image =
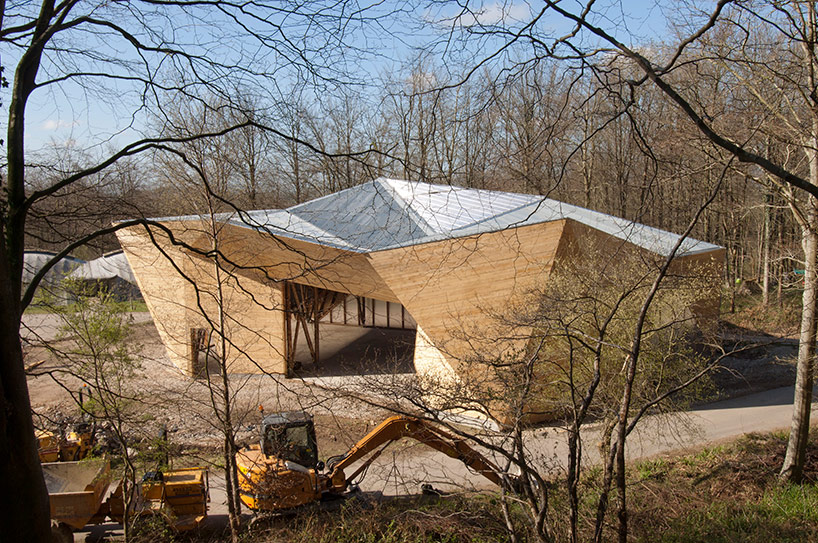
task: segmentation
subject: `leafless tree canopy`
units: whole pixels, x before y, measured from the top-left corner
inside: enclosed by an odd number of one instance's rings
[[[813,3],[744,1],[657,3],[640,19],[625,2],[524,3],[299,1],[237,3],[149,0],[138,2],[41,1],[0,4],[5,134],[0,200],[0,408],[0,489],[25,489],[17,504],[2,511],[0,524],[32,541],[46,539],[48,505],[35,450],[19,332],[22,313],[38,284],[22,285],[23,251],[36,248],[87,257],[115,247],[114,230],[160,216],[281,207],[347,188],[383,175],[434,183],[540,194],[723,245],[727,250],[725,284],[732,299],[738,280],[754,279],[763,286],[765,304],[797,280],[792,269],[805,270],[796,407],[791,441],[782,477],[799,480],[809,424],[818,299],[818,22]],[[620,405],[606,476],[624,477],[624,441],[632,416],[627,386],[616,390]],[[74,128],[48,143],[26,140],[33,119],[52,113]],[[627,337],[635,343],[624,367],[635,374],[641,331]],[[623,480],[620,506],[621,538],[627,535]]]

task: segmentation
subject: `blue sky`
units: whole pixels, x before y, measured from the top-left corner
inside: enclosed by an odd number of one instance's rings
[[[27,112],[26,140],[28,149],[32,151],[43,147],[73,145],[84,148],[91,142],[101,152],[106,147],[123,143],[137,137],[137,131],[145,131],[146,111],[140,109],[134,89],[122,85],[101,93],[72,84],[62,84],[34,91]],[[364,60],[353,54],[350,66],[363,81],[375,82],[377,73],[392,71],[414,56],[413,48],[440,36],[441,22],[459,12],[458,6],[450,3],[434,3],[403,14],[401,19],[387,20],[385,25],[360,30],[353,36],[354,44],[375,54]],[[611,1],[598,3],[600,24],[628,41],[644,42],[660,38],[665,32],[665,15],[654,1]],[[514,26],[528,20],[540,4],[535,2],[486,0],[472,8],[474,15],[466,15],[459,20],[463,26],[478,23],[485,25],[503,23]],[[249,53],[261,63],[281,62],[260,52],[257,44],[239,39],[228,46],[224,43],[210,43],[210,35],[203,36],[193,20],[175,30],[178,39],[194,41],[202,39],[206,47],[216,55],[229,55],[231,50]],[[123,61],[137,61],[130,48],[101,37],[84,35],[70,45],[123,56]],[[553,17],[544,21],[542,29],[556,33],[566,32],[570,26],[559,18]],[[13,69],[14,51],[1,51],[9,73]],[[385,4],[378,9],[391,9],[398,4]],[[291,75],[285,70],[280,73],[284,81]],[[470,51],[478,56],[486,51]],[[491,42],[483,44],[490,51]],[[50,71],[46,63],[43,74]],[[127,127],[133,124],[136,130]]]

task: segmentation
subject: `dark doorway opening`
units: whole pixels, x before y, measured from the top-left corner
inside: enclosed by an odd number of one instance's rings
[[[295,283],[287,283],[284,288],[287,308],[286,339],[288,376],[315,377],[414,372],[414,352],[416,329],[415,321],[401,304],[342,293]]]

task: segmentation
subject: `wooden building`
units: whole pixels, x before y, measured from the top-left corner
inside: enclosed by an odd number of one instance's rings
[[[416,373],[456,380],[469,347],[465,332],[491,328],[491,321],[548,279],[557,256],[569,252],[572,240],[595,239],[617,250],[617,258],[638,258],[639,254],[667,255],[680,236],[632,222],[537,196],[443,186],[381,178],[374,181],[285,209],[219,215],[176,217],[158,220],[164,227],[132,227],[117,234],[171,359],[187,375],[201,371],[203,351],[212,343],[211,329],[223,329],[229,341],[228,364],[231,371],[241,373],[266,372],[293,376],[300,362],[319,366],[334,353],[326,351],[328,331],[344,327],[356,341],[369,329],[402,330],[414,337],[413,363]],[[723,258],[722,247],[687,238],[676,253],[678,262],[708,262],[718,282]],[[520,346],[511,340],[495,342],[497,355]],[[217,265],[214,249],[221,255]]]

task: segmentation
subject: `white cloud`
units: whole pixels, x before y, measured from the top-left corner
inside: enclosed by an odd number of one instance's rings
[[[59,119],[48,119],[42,123],[42,129],[48,131],[56,131],[61,129],[70,128],[74,127],[78,125],[78,121],[67,121]]]
[[[513,23],[527,20],[531,14],[528,3],[498,2],[491,3],[493,4],[484,5],[478,10],[476,10],[472,13],[465,13],[460,18],[460,22],[463,26],[484,25],[495,25],[501,23]]]

